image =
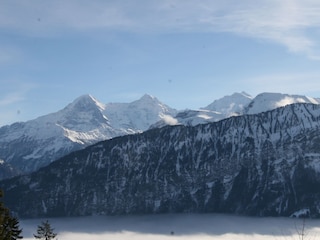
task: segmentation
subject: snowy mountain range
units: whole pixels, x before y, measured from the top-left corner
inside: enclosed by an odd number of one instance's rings
[[[193,126],[178,125],[152,129],[139,134],[121,136],[104,141],[72,153],[31,174],[2,181],[0,187],[6,193],[4,198],[7,206],[22,217],[44,217],[65,216],[160,213],[189,212],[206,213],[211,212],[244,214],[259,216],[294,216],[302,212],[313,217],[320,217],[320,104],[298,103],[256,114],[248,114],[231,117],[215,122]],[[243,109],[253,109],[259,102],[255,101]],[[274,106],[273,102],[262,106]],[[269,99],[267,94],[261,99]]]
[[[96,142],[123,135],[141,132],[145,130],[153,123],[167,116],[175,115],[176,111],[163,104],[153,97],[148,95],[144,96],[140,99],[131,103],[117,103],[103,104],[99,102],[93,97],[89,95],[85,95],[76,99],[70,104],[58,112],[49,114],[27,122],[15,123],[11,125],[0,128],[0,159],[2,159],[16,169],[16,172],[31,172],[73,151],[83,148]],[[2,167],[2,171],[9,172],[5,171]]]
[[[157,128],[169,125],[193,125],[214,122],[233,116],[248,114],[254,114],[270,110],[293,103],[307,103],[320,104],[320,99],[294,95],[271,93],[262,93],[254,98],[243,92],[233,94],[214,101],[206,107],[196,110],[189,110],[177,111],[164,104],[154,97],[146,94],[140,99],[130,103],[113,103],[103,104],[90,95],[85,95],[78,98],[61,110],[26,122],[21,122],[6,126],[0,127],[0,158],[3,163],[0,167],[0,178],[7,178],[22,173],[26,173],[34,171],[73,151],[78,150],[100,141],[129,134],[140,133],[150,128]]]

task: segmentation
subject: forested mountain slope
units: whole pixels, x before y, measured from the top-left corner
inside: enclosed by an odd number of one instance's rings
[[[194,126],[173,126],[147,131],[141,134],[118,137],[70,154],[32,174],[0,182],[0,187],[4,189],[6,204],[22,217],[59,216],[72,216],[98,214],[129,214],[175,212],[219,212],[262,215],[288,216],[302,209],[309,209],[311,216],[319,216],[320,202],[320,106],[309,104],[295,104],[260,114],[232,117],[218,122]]]

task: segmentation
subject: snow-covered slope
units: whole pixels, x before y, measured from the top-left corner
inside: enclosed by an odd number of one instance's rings
[[[246,214],[258,216],[289,216],[304,212],[309,216],[320,217],[320,105],[300,103],[257,114],[232,117],[217,122],[193,126],[170,126],[146,131],[140,134],[122,136],[98,143],[85,149],[70,154],[32,174],[0,182],[0,188],[4,190],[6,205],[22,217],[44,217],[110,214],[135,214],[185,212],[210,212]]]
[[[232,116],[237,116],[242,114],[245,107],[251,102],[252,98],[249,94],[243,92],[241,93],[233,93],[232,95],[223,97],[223,98],[216,100],[212,103],[205,107],[195,110],[190,109],[182,110],[169,121],[160,120],[160,121],[152,125],[150,128],[155,128],[162,127],[168,125],[187,125],[194,126],[199,124],[203,124],[211,122],[215,122],[226,118]]]
[[[299,103],[305,103],[320,104],[320,99],[318,98],[313,98],[301,95],[294,95],[278,93],[261,93],[254,98],[245,108],[243,112],[243,114],[254,114],[263,112],[285,106],[290,104]]]
[[[152,128],[161,127],[167,125],[189,125],[193,126],[210,122],[215,122],[233,116],[237,116],[247,114],[256,114],[271,110],[291,104],[298,103],[305,103],[320,104],[320,98],[313,98],[301,95],[294,95],[278,93],[261,93],[254,98],[245,92],[235,93],[229,96],[226,96],[213,102],[207,106],[198,110],[185,110],[181,111],[172,119],[171,124],[167,124],[165,121],[160,121],[150,127]]]
[[[52,113],[27,122],[15,123],[9,126],[0,127],[0,159],[3,159],[5,163],[16,169],[12,172],[31,172],[71,152],[85,147],[96,142],[118,136],[142,132],[150,128],[157,128],[169,125],[183,125],[194,126],[200,124],[218,121],[235,115],[252,114],[264,112],[270,110],[289,104],[302,102],[307,103],[320,104],[320,99],[303,96],[274,93],[263,93],[252,99],[246,92],[233,94],[214,101],[206,107],[198,110],[190,110],[178,111],[169,107],[161,102],[156,98],[147,94],[137,100],[130,103],[113,103],[103,104],[93,97],[89,95],[84,95],[79,97],[63,109],[55,113]],[[2,169],[4,165],[0,166]]]
[[[105,105],[104,113],[109,119],[112,126],[117,129],[125,129],[130,132],[139,132],[147,130],[150,126],[152,124],[160,120],[160,119],[166,121],[177,114],[177,110],[173,109],[162,103],[155,97],[145,94],[143,97],[136,101],[129,103],[110,103]]]
[[[242,93],[233,93],[232,95],[223,97],[223,98],[216,100],[212,103],[210,104],[206,107],[204,109],[212,111],[219,112],[225,116],[226,117],[240,115],[243,113],[243,110],[252,100],[254,98],[245,92],[240,92]]]
[[[0,158],[5,160],[5,162],[12,165],[20,172],[31,172],[75,150],[77,150],[96,142],[112,138],[118,136],[140,132],[146,130],[150,125],[166,116],[168,114],[175,114],[175,110],[168,107],[155,98],[147,95],[134,102],[126,104],[103,104],[90,95],[83,95],[75,100],[63,109],[55,113],[49,114],[30,121],[14,124],[0,128]]]

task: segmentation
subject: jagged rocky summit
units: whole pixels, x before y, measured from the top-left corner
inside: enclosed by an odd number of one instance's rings
[[[232,117],[216,122],[194,126],[170,126],[146,131],[142,133],[114,138],[72,153],[31,174],[2,181],[0,186],[4,191],[6,205],[21,217],[77,216],[101,214],[131,214],[187,212],[209,212],[232,213],[260,216],[289,216],[302,212],[308,212],[309,216],[320,217],[320,105],[302,103],[294,104],[258,114],[246,115]]]

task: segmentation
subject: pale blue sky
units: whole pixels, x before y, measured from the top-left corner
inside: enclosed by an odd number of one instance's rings
[[[205,107],[214,100],[233,93],[244,91],[254,96],[262,92],[277,92],[306,95],[320,98],[320,0],[263,0],[259,1],[247,0],[240,1],[234,0],[98,0],[51,0],[2,0],[0,7],[0,126],[18,121],[26,121],[61,109],[80,95],[91,94],[103,103],[114,102],[132,102],[147,92],[172,107],[178,109]]]

